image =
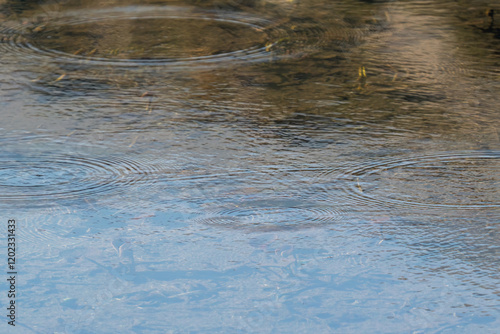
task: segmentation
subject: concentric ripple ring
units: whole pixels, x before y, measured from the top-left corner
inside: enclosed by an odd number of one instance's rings
[[[132,6],[107,9],[71,11],[57,13],[41,22],[26,24],[16,23],[4,24],[0,27],[1,47],[10,49],[14,52],[24,53],[26,57],[38,56],[44,60],[75,64],[125,66],[125,67],[203,65],[243,61],[265,61],[270,59],[269,47],[285,38],[284,30],[273,26],[271,21],[250,14],[222,11],[201,10],[194,7],[158,6]]]
[[[128,186],[148,180],[155,181],[151,175],[157,173],[154,166],[146,166],[131,160],[114,157],[102,158],[93,158],[65,155],[42,154],[35,156],[21,156],[2,154],[0,158],[0,200],[5,203],[26,201],[30,203],[63,200],[69,200],[79,198],[89,198],[101,194],[115,194],[125,190]]]
[[[343,188],[350,200],[360,205],[429,208],[475,209],[500,208],[500,152],[467,152],[416,157],[412,158],[378,161],[354,168],[349,169],[339,176],[338,180],[347,181],[347,186]]]
[[[337,223],[342,220],[345,213],[331,206],[318,206],[313,203],[308,203],[304,202],[301,206],[293,203],[302,201],[278,200],[263,200],[245,201],[241,202],[235,201],[229,204],[209,210],[195,222],[215,227],[221,227],[251,232],[256,231],[265,232],[263,231],[291,230],[302,229],[323,226]]]

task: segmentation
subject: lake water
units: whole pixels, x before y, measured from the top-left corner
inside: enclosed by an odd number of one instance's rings
[[[5,313],[8,305],[7,220],[16,219],[16,328],[3,316],[1,333],[496,333],[500,327],[500,20],[492,21],[500,8],[487,1],[329,1],[325,0],[199,1],[36,1],[0,0],[0,199],[3,253],[1,298]]]

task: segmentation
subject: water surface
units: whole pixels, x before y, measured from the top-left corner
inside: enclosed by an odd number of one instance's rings
[[[4,221],[12,217],[18,221],[17,240],[19,264],[18,330],[28,333],[298,333],[309,332],[328,333],[448,333],[495,332],[500,325],[499,266],[500,197],[499,26],[490,24],[492,3],[481,1],[276,1],[107,1],[65,1],[57,4],[7,0],[0,3],[0,204]],[[3,321],[2,332],[15,332]]]

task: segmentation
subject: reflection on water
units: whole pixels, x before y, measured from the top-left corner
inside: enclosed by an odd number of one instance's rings
[[[140,1],[66,1],[58,3],[5,0],[0,3],[0,147],[0,205],[5,216],[19,220],[20,324],[25,332],[109,333],[220,332],[487,332],[499,327],[499,197],[500,142],[498,44],[497,8],[485,1],[372,2],[368,1]]]
[[[356,201],[366,200],[380,202],[377,204],[384,204],[388,202],[394,205],[400,204],[404,207],[417,206],[427,209],[438,207],[458,210],[473,208],[499,207],[499,173],[498,152],[490,152],[483,154],[477,152],[472,154],[463,154],[418,157],[392,161],[382,161],[375,164],[367,164],[358,169],[350,170],[342,177],[350,181],[350,186],[346,187],[356,199]]]
[[[227,62],[236,58],[258,59],[266,56],[265,50],[271,47],[273,43],[272,29],[264,28],[267,21],[251,16],[246,16],[235,13],[216,12],[210,11],[204,12],[189,8],[166,6],[146,6],[142,7],[122,7],[106,10],[84,10],[63,12],[47,16],[36,22],[12,22],[4,32],[9,36],[4,38],[17,53],[34,54],[49,62],[72,63],[96,66],[100,64],[107,65],[122,65],[135,66],[158,65],[166,66],[173,63],[177,67],[190,60],[196,63]]]

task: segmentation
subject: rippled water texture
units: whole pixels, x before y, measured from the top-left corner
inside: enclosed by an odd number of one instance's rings
[[[500,327],[500,226],[500,154],[499,7],[488,1],[328,1],[324,0],[202,1],[0,1],[0,220],[16,219],[17,329],[2,321],[0,333],[408,333],[496,333]],[[7,293],[2,293],[2,305],[8,304]]]

